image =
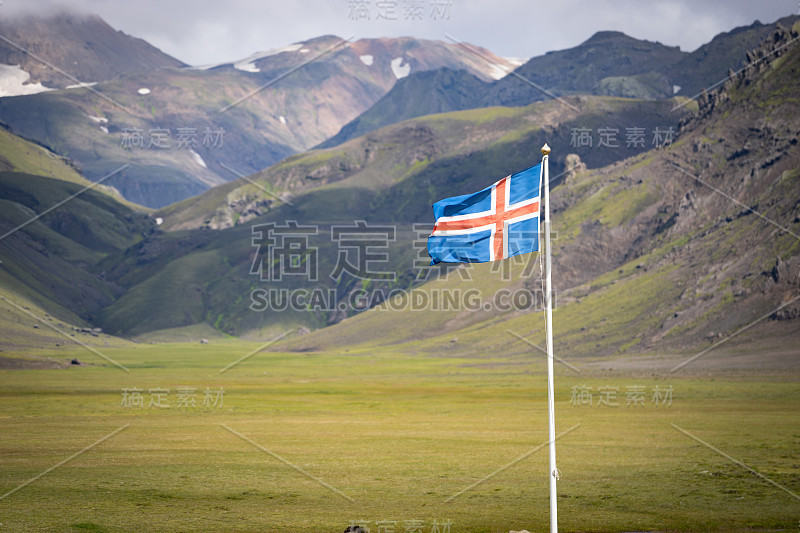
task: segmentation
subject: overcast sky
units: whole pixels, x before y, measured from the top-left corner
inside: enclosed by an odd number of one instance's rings
[[[182,61],[196,65],[240,59],[256,51],[269,49],[326,34],[357,38],[406,35],[448,41],[446,36],[483,46],[502,56],[526,58],[577,45],[599,30],[618,30],[637,38],[650,40],[692,51],[718,33],[759,20],[766,23],[798,12],[799,0],[576,0],[555,0],[548,2],[531,0],[135,0],[2,0],[0,15],[31,10],[43,15],[64,8],[99,14],[114,27],[149,42]]]

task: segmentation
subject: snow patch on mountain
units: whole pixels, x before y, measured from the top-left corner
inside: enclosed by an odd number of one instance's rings
[[[504,77],[518,67],[524,64],[528,60],[523,58],[505,57],[504,59],[509,65],[495,64],[491,64],[490,67],[489,76],[496,80],[498,80]]]
[[[372,65],[374,61],[374,57],[372,55],[366,54],[368,55],[363,55],[359,56],[359,58],[365,65],[370,66]]]
[[[197,71],[203,71],[208,70],[225,65],[230,63],[212,63],[214,64],[209,64],[193,66],[185,67],[184,70]]]
[[[189,152],[195,162],[204,168],[207,168],[207,165],[202,156],[193,150],[190,150]]]
[[[260,68],[256,67],[255,62],[261,59],[271,56],[286,52],[292,52],[300,50],[302,48],[302,44],[294,44],[291,45],[266,51],[258,52],[248,57],[233,64],[234,68],[247,72],[256,73],[260,72]]]
[[[85,88],[90,87],[97,85],[98,82],[81,82],[79,83],[66,86],[65,89]]]
[[[42,92],[54,90],[54,89],[43,86],[40,82],[36,83],[26,83],[30,77],[29,73],[21,69],[19,65],[10,65],[0,64],[0,97],[37,94]]]
[[[107,134],[109,133],[107,126],[103,125],[109,123],[108,118],[104,117],[95,116],[87,115],[91,120],[99,125],[100,130]]]
[[[505,65],[492,64],[489,72],[489,76],[496,80],[502,79],[506,75],[512,70],[508,67],[504,66]]]
[[[397,79],[400,79],[408,76],[412,66],[408,63],[403,64],[405,58],[401,57],[397,57],[391,61],[391,68],[393,73]]]
[[[515,68],[520,66],[524,64],[528,61],[529,58],[504,57],[501,59],[503,59],[509,63]]]

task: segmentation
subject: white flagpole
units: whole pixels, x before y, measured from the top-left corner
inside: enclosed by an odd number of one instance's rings
[[[545,266],[546,271],[545,286],[547,363],[548,373],[548,404],[549,426],[549,473],[551,533],[557,533],[557,496],[556,483],[559,477],[556,465],[555,444],[554,382],[554,366],[552,316],[552,303],[551,299],[552,291],[550,235],[550,213],[549,204],[550,200],[549,179],[549,158],[550,148],[546,143],[542,148],[543,158],[542,162],[543,168],[544,202],[543,200],[544,216]]]

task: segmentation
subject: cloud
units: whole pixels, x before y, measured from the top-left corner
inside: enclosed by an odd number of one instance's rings
[[[274,48],[325,34],[356,38],[406,35],[446,41],[445,34],[485,47],[500,55],[528,57],[577,45],[599,30],[618,30],[637,38],[657,41],[689,51],[710,40],[714,35],[754,21],[770,22],[798,11],[796,0],[774,0],[756,3],[747,0],[655,0],[648,2],[640,0],[566,0],[548,3],[530,0],[497,0],[493,2],[474,0],[383,0],[382,6],[393,5],[395,20],[380,19],[378,0],[194,0],[139,0],[133,1],[97,0],[4,0],[0,15],[23,13],[52,13],[65,9],[86,13],[97,13],[115,28],[144,39],[181,60],[191,64],[204,64],[236,60],[259,50]],[[366,6],[370,18],[353,20],[353,6]],[[406,9],[415,3],[422,6],[422,16],[410,17]],[[447,9],[447,18],[433,16],[433,2]]]

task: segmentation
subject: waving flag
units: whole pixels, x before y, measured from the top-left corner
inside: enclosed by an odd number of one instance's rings
[[[541,164],[511,175],[476,193],[444,199],[432,205],[436,222],[427,244],[432,265],[442,262],[488,262],[539,250],[540,189],[542,202],[543,254],[542,262],[544,277],[545,311],[548,381],[548,411],[550,510],[551,533],[557,533],[557,484],[560,474],[556,464],[555,442],[554,375],[551,252],[550,228],[549,145],[545,143],[541,150],[543,157]]]
[[[448,198],[436,202],[433,207],[436,224],[427,244],[428,252],[432,260],[431,265],[443,262],[485,262],[498,260],[538,250],[540,189],[542,173],[542,164],[535,166],[503,178],[492,185],[476,193]]]

